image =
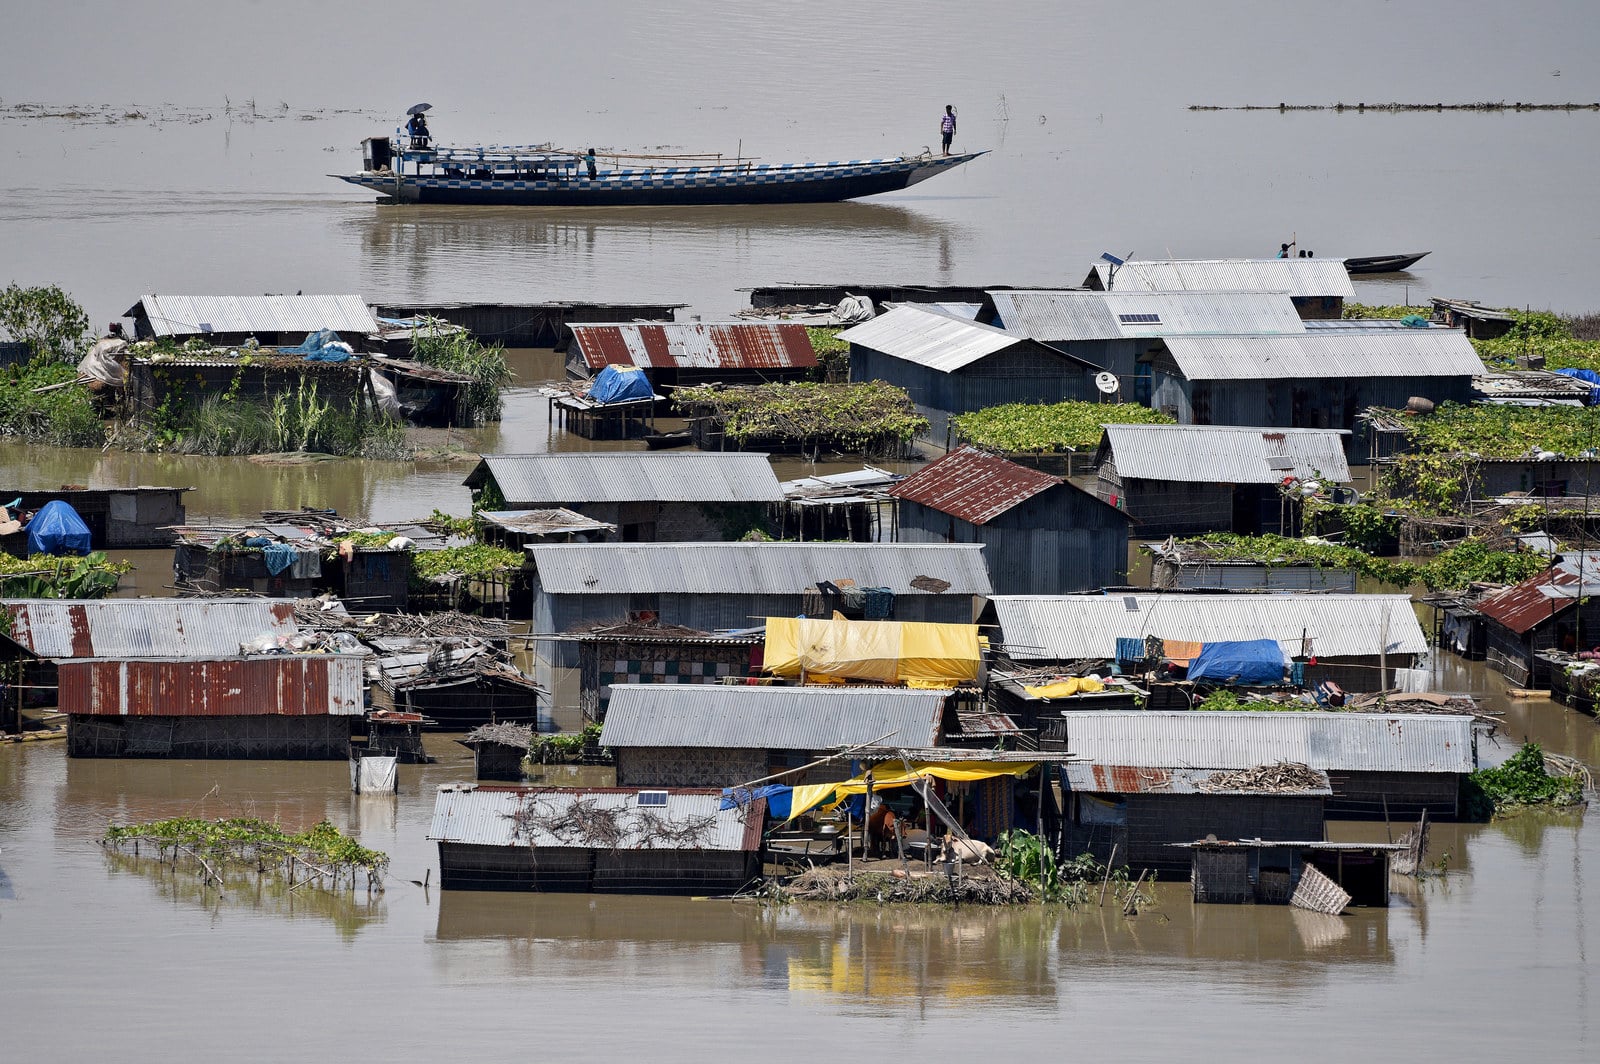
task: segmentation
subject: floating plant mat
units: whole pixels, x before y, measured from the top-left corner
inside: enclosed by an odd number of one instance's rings
[[[185,862],[192,864],[205,883],[225,891],[225,875],[253,871],[256,875],[282,877],[295,889],[310,886],[325,890],[354,889],[363,881],[368,892],[382,892],[389,859],[383,852],[365,848],[324,820],[301,833],[291,833],[275,823],[247,817],[214,819],[176,818],[109,827],[100,844],[104,846],[176,867]]]

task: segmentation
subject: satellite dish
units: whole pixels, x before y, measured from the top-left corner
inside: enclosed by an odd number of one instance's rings
[[[1113,373],[1108,371],[1102,371],[1095,376],[1095,386],[1103,394],[1114,394],[1119,391],[1119,384],[1117,376]]]

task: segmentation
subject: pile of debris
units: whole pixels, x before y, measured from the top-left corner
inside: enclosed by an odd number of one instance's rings
[[[1209,792],[1242,791],[1262,793],[1293,793],[1326,786],[1326,775],[1300,762],[1279,762],[1246,769],[1214,772],[1198,785]]]

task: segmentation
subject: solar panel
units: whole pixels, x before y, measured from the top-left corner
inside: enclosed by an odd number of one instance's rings
[[[1133,596],[1124,596],[1123,599],[1125,610],[1132,612],[1139,612],[1139,603],[1137,597]]]
[[[1118,320],[1123,324],[1160,324],[1161,320],[1159,313],[1118,313]]]
[[[1290,470],[1294,468],[1294,462],[1292,458],[1285,456],[1270,456],[1265,459],[1269,469],[1278,470]]]
[[[668,792],[664,790],[648,790],[638,792],[636,803],[638,807],[665,807],[668,802]]]

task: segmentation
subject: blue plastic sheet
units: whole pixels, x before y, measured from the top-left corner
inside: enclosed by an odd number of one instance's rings
[[[299,552],[296,548],[288,544],[280,543],[270,543],[262,547],[265,565],[271,575],[279,575],[293,565],[298,556]]]
[[[727,810],[748,804],[757,799],[766,798],[768,814],[780,820],[788,820],[790,811],[793,787],[784,785],[771,784],[748,788],[723,788],[719,809]]]
[[[1558,369],[1553,372],[1587,382],[1592,385],[1587,400],[1588,405],[1600,404],[1600,372],[1586,369],[1570,369]]]
[[[588,398],[595,402],[604,404],[653,398],[653,390],[642,369],[635,367],[607,366],[595,377],[587,394]]]
[[[322,329],[308,335],[298,347],[281,349],[283,354],[302,355],[306,361],[341,363],[349,360],[353,356],[349,346],[343,343],[335,331],[328,329]]]
[[[87,555],[91,550],[90,531],[74,508],[63,500],[53,500],[42,506],[26,527],[29,554],[49,554],[53,555],[72,554]]]
[[[1190,681],[1206,680],[1216,683],[1251,685],[1279,684],[1283,682],[1286,660],[1281,646],[1274,640],[1206,642],[1188,668],[1187,677]]]

